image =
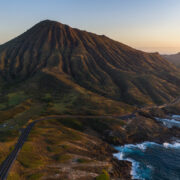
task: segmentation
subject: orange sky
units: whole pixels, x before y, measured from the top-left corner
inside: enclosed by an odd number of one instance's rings
[[[0,3],[0,20],[1,24],[0,31],[0,44],[1,44],[19,35],[35,24],[42,20],[49,19],[61,22],[68,25],[99,34],[105,34],[111,38],[131,46],[135,48],[151,52],[157,51],[164,54],[180,52],[180,0],[90,0],[52,0],[54,1],[46,0],[33,0],[29,1],[19,0],[7,0]]]

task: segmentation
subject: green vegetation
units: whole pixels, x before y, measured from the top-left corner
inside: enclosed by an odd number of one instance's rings
[[[78,161],[76,162],[81,163],[87,163],[92,162],[92,160],[81,158],[76,160]]]
[[[100,133],[104,131],[105,130],[109,130],[110,128],[109,124],[108,126],[108,121],[104,119],[92,119],[90,120],[86,120],[85,124],[88,126],[89,126],[96,131]],[[113,123],[113,120],[111,120],[110,123]]]
[[[43,101],[49,103],[52,101],[52,95],[50,93],[46,93],[41,99]]]
[[[16,130],[11,129],[11,130],[0,131],[0,142],[8,142],[14,140],[19,134],[20,133]]]
[[[84,124],[83,122],[87,120],[80,120],[73,118],[65,118],[61,119],[57,119],[41,121],[36,123],[29,136],[27,141],[24,145],[17,158],[15,169],[12,169],[9,178],[18,177],[21,179],[37,179],[47,175],[46,172],[50,175],[56,172],[62,174],[55,168],[47,168],[52,165],[61,165],[61,163],[69,164],[69,169],[72,162],[76,164],[78,168],[84,168],[80,165],[84,164],[88,167],[88,163],[97,163],[93,156],[97,156],[100,160],[104,159],[104,146],[99,146],[98,142],[96,146],[94,143],[94,140],[87,135],[83,133]],[[97,171],[97,169],[90,166],[90,169],[87,171]],[[98,173],[101,167],[98,166]],[[82,155],[84,157],[78,157]]]
[[[19,104],[18,105],[11,108],[10,109],[8,108],[2,111],[0,111],[0,118],[1,116],[0,122],[4,122],[4,121],[12,118],[18,115],[19,114],[24,112],[29,109],[32,103],[31,104],[31,100],[26,100],[28,101],[25,101]]]
[[[50,146],[46,146],[48,147],[46,148],[48,152],[52,152],[53,151],[51,147]]]
[[[53,159],[57,162],[58,161],[60,163],[64,163],[72,158],[73,157],[67,154],[55,154],[53,157]]]
[[[96,176],[96,180],[110,180],[110,177],[107,171],[103,170],[102,174],[97,177]]]
[[[7,103],[1,103],[0,106],[0,110],[6,109],[7,107]]]
[[[12,173],[8,176],[7,180],[20,180],[20,175],[19,177],[18,173]]]
[[[35,153],[33,153],[33,148],[34,148],[32,144],[30,143],[25,143],[21,151],[21,155],[18,158],[19,163],[20,162],[23,167],[28,168],[37,168],[43,165],[43,162],[40,156],[41,155],[39,155]]]
[[[62,118],[58,121],[61,123],[65,126],[76,130],[83,131],[85,127],[84,126],[80,120],[72,118],[63,118],[65,119]]]
[[[79,135],[70,129],[63,128],[59,120],[46,120],[48,121],[43,121],[41,122],[41,126],[35,126],[31,132],[31,134],[27,141],[24,145],[19,156],[18,155],[18,160],[23,167],[25,168],[32,169],[37,168],[43,166],[45,166],[46,162],[46,159],[53,161],[62,163],[67,161],[72,158],[69,154],[66,154],[67,149],[68,151],[68,146],[61,143],[68,140],[72,141],[79,140],[81,139]],[[60,128],[62,130],[57,130]]]
[[[36,173],[38,174],[33,174],[29,176],[28,175],[28,180],[38,180],[44,175],[40,173]]]
[[[17,105],[26,99],[26,97],[24,93],[25,92],[16,92],[12,93],[9,93],[8,96],[8,105],[9,107],[13,107],[13,106]]]

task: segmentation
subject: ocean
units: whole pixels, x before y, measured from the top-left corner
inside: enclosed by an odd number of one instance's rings
[[[132,167],[131,174],[133,178],[133,179],[146,180],[180,180],[180,140],[178,139],[177,139],[170,143],[164,142],[163,144],[159,144],[152,142],[146,142],[139,144],[128,144],[123,146],[119,146],[115,147],[119,152],[113,155],[120,160],[126,160],[132,162]],[[180,128],[180,116],[176,115],[174,115],[170,117],[165,119],[161,119],[157,118],[157,120],[162,122],[167,127],[171,128],[175,126]]]

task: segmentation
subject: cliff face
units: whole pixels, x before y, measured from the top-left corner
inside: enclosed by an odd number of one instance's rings
[[[157,53],[152,54],[139,51],[118,42],[112,40],[105,36],[101,36],[91,33],[72,28],[57,22],[47,20],[39,23],[20,36],[0,46],[0,76],[3,82],[9,83],[29,81],[33,78],[36,77],[35,83],[40,83],[37,77],[44,76],[47,74],[71,87],[79,89],[81,88],[107,98],[133,105],[141,105],[155,103],[164,103],[180,94],[180,76],[178,70],[172,65],[165,60]],[[52,83],[46,78],[46,85],[50,87]]]

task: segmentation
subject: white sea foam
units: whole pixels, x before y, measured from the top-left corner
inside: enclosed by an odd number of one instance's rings
[[[173,115],[172,117],[168,119],[166,118],[156,118],[156,120],[162,122],[164,126],[168,127],[169,128],[176,127],[180,127],[180,118],[179,120],[180,116],[178,115]]]
[[[151,147],[152,146],[158,146],[166,148],[180,148],[180,143],[177,139],[177,141],[173,143],[168,143],[166,142],[162,144],[158,144],[153,142],[144,142],[140,144],[129,144],[122,146],[116,147],[116,149],[120,152],[115,154],[114,153],[114,158],[115,157],[120,160],[123,160],[128,161],[132,163],[132,167],[131,171],[132,179],[138,179],[143,180],[145,179],[141,177],[140,170],[140,162],[136,161],[131,158],[125,157],[129,155],[126,154],[133,152],[133,151],[138,149],[142,152],[145,152],[147,148]],[[151,172],[153,169],[153,167],[149,165],[147,165],[147,169],[150,169]]]
[[[123,147],[123,149],[128,151],[129,150],[130,152],[130,149],[137,148],[141,150],[142,151],[144,151],[149,147],[153,145],[157,145],[157,143],[151,142],[146,141],[148,142],[144,142],[140,144],[126,144],[126,145],[119,147],[122,149]]]
[[[137,144],[129,144],[122,146],[116,147],[116,149],[120,152],[115,154],[114,153],[114,157],[115,157],[120,160],[124,160],[132,163],[131,175],[133,179],[137,179],[144,180],[144,178],[142,178],[138,172],[140,167],[140,162],[136,161],[131,158],[127,158],[126,156],[126,152],[127,153],[133,152],[136,148],[136,150],[138,149],[143,152],[149,147],[153,145],[159,145],[153,142],[143,142],[145,143]],[[148,169],[152,169],[152,167],[147,166]]]
[[[172,115],[172,118],[175,119],[180,119],[180,115]]]
[[[143,151],[144,151],[149,147],[153,145],[158,145],[156,143],[152,142],[145,142],[140,144],[134,145],[136,146]]]
[[[163,146],[166,148],[174,148],[175,149],[180,148],[180,143],[179,142],[175,142],[171,144],[172,143],[168,143],[166,142],[162,144],[164,145]]]
[[[119,160],[124,160],[132,163],[132,166],[131,173],[130,173],[133,179],[140,179],[140,177],[137,172],[138,168],[139,170],[140,164],[140,163],[130,158],[124,158],[124,153],[123,152],[119,152],[119,153],[114,154],[114,158],[115,157]],[[143,180],[142,177],[141,180]]]
[[[141,178],[137,171],[139,169],[140,165],[140,163],[130,158],[125,159],[133,164],[132,165],[131,174],[133,179],[139,179],[143,180],[145,179]]]
[[[120,153],[116,153],[112,155],[115,157],[119,160],[124,160],[123,156],[123,152],[118,152]]]

